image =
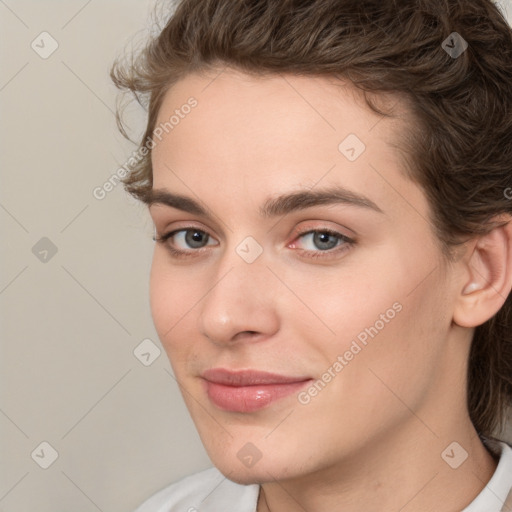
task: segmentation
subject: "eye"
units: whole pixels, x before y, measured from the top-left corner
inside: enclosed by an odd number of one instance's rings
[[[299,252],[307,257],[315,258],[330,257],[337,255],[355,245],[356,241],[336,231],[325,228],[299,232],[295,240],[306,239],[306,249],[298,248]],[[197,228],[190,227],[172,231],[159,237],[152,237],[156,242],[164,244],[166,248],[173,257],[179,258],[200,256],[208,245],[218,245],[215,243],[209,244],[208,242],[213,241],[208,233]],[[295,248],[298,244],[294,241],[289,247]]]
[[[204,231],[197,228],[187,228],[183,229],[172,231],[159,237],[152,237],[154,241],[164,244],[171,254],[177,257],[184,257],[190,255],[192,253],[203,252],[196,249],[201,249],[207,245],[210,240],[210,236]],[[177,242],[185,245],[185,247],[176,249],[174,246]],[[173,240],[173,244],[169,242]]]
[[[328,257],[348,249],[355,244],[356,241],[336,231],[328,229],[317,229],[303,232],[298,234],[298,239],[306,239],[306,249],[300,249],[300,251],[307,254],[311,257],[317,258],[320,257]]]

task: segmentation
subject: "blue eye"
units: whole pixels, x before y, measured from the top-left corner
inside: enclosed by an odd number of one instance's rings
[[[298,234],[298,239],[309,237],[309,246],[314,248],[312,249],[300,249],[300,252],[305,254],[307,257],[318,258],[326,258],[338,255],[356,244],[354,240],[336,231],[328,229],[317,229],[303,232]],[[314,250],[315,247],[320,250]]]
[[[202,248],[204,244],[208,242],[210,238],[206,232],[196,229],[181,229],[183,230],[176,231],[171,234],[175,239],[186,243],[190,248],[197,249]]]
[[[204,231],[193,227],[172,231],[160,237],[152,238],[158,242],[164,244],[172,256],[177,258],[194,257],[203,254],[207,245],[217,245],[208,243],[211,239],[209,234]],[[338,232],[328,229],[318,229],[316,230],[309,230],[298,234],[297,239],[309,237],[309,245],[313,249],[299,249],[300,253],[313,258],[326,257],[330,257],[348,249],[355,244],[354,240]],[[175,248],[177,238],[183,243],[186,248]],[[169,242],[174,239],[173,243]]]
[[[173,244],[168,243],[168,241],[179,236],[180,239],[194,249],[201,249],[204,247],[204,243],[210,241],[210,236],[205,231],[194,228],[183,228],[185,229],[176,230],[163,235],[163,236],[156,238],[152,238],[157,242],[165,244],[171,255],[178,257],[183,257],[187,256],[192,252],[198,252],[197,250],[193,251],[189,251],[181,249],[177,249],[173,247]]]
[[[316,230],[314,231],[310,231],[303,234],[298,238],[305,238],[309,237],[310,247],[312,246],[322,250],[323,251],[332,249],[338,245],[338,243],[342,237],[340,234],[329,231],[324,231]],[[309,250],[315,250],[314,249],[306,249]]]

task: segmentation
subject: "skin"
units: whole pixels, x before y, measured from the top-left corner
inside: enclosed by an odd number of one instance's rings
[[[184,232],[155,246],[150,282],[151,307],[154,323],[203,444],[215,466],[230,479],[245,484],[262,483],[257,511],[334,510],[376,512],[459,511],[473,501],[494,473],[497,463],[482,444],[468,416],[465,396],[467,363],[473,328],[498,312],[512,286],[510,225],[464,244],[455,262],[445,262],[429,221],[430,209],[422,189],[404,176],[401,152],[391,144],[406,127],[407,111],[400,101],[396,105],[397,119],[383,118],[370,111],[349,84],[331,78],[278,75],[256,78],[224,67],[212,74],[189,74],[167,91],[156,124],[164,122],[193,95],[199,104],[154,147],[152,154],[154,187],[194,198],[210,211],[207,218],[158,203],[148,207],[158,236],[184,228],[204,230],[202,253],[185,241]],[[253,413],[225,412],[207,398],[200,373],[208,368],[255,369],[318,380],[349,347],[356,336],[378,320],[396,302],[403,308],[308,404],[301,404],[296,393]],[[320,205],[272,218],[261,217],[258,210],[267,198],[302,189],[319,189],[337,184],[370,198],[383,212],[349,204]],[[328,229],[357,240],[352,246],[334,237],[329,257],[313,258],[311,253],[329,253],[301,231]],[[367,149],[352,163],[338,149],[339,143],[352,133],[365,143]],[[235,250],[248,235],[254,238],[264,251],[253,263],[247,263]],[[457,469],[452,469],[440,455],[455,441],[469,454]],[[250,468],[241,463],[236,453],[250,441],[261,452],[261,459]],[[171,256],[169,247],[189,252],[183,259]],[[466,291],[471,282],[479,289]]]

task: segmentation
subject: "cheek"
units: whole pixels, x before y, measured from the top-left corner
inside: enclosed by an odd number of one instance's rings
[[[449,306],[442,296],[442,282],[432,281],[411,293],[408,288],[396,289],[390,297],[368,306],[371,314],[366,316],[364,325],[359,322],[351,324],[352,336],[344,339],[342,348],[345,352],[354,339],[357,348],[347,352],[358,351],[342,372],[343,378],[338,380],[332,390],[343,403],[345,410],[350,410],[355,414],[365,414],[361,408],[364,403],[367,413],[381,418],[396,419],[409,412],[404,403],[413,410],[418,410],[440,377],[439,368],[443,367],[444,348],[450,326]],[[394,298],[398,306],[391,315],[386,309]],[[379,316],[382,312],[388,321],[379,321]]]
[[[340,376],[333,379],[332,391],[343,400],[351,396],[364,398],[376,404],[385,395],[393,401],[393,391],[414,401],[419,400],[421,395],[431,384],[443,355],[443,348],[450,329],[451,317],[447,283],[434,261],[436,254],[424,250],[422,254],[393,247],[380,253],[378,260],[369,258],[365,263],[363,257],[357,260],[358,269],[345,268],[342,276],[304,282],[303,294],[309,289],[308,304],[330,328],[330,334],[319,322],[315,322],[319,330],[311,338],[315,346],[313,357],[317,376],[321,376],[342,356],[344,361],[330,372]]]
[[[190,286],[185,286],[180,280],[180,271],[172,268],[167,260],[167,256],[162,249],[155,248],[151,269],[149,287],[150,305],[153,322],[162,344],[169,355],[181,347],[187,346],[187,344],[173,342],[180,339],[179,333],[185,324],[187,315],[192,313],[191,308],[197,300],[193,300],[198,293],[194,293],[193,286],[194,279],[190,279]]]
[[[172,325],[171,320],[169,317],[172,310],[171,306],[172,300],[172,296],[170,292],[171,288],[167,284],[168,279],[163,272],[164,267],[158,256],[158,250],[155,248],[150,274],[149,291],[151,312],[154,324],[159,335],[162,343],[164,342],[162,335],[165,331],[164,324],[166,322],[168,330]]]
[[[437,299],[437,291],[432,288],[413,297],[398,296],[402,309],[396,308],[394,317],[386,323],[375,325],[379,314],[386,312],[387,298],[377,303],[366,304],[365,320],[347,318],[352,334],[344,334],[340,324],[337,342],[326,348],[322,347],[323,358],[320,365],[316,365],[317,388],[306,389],[309,396],[302,395],[300,403],[305,405],[301,412],[304,416],[303,424],[314,423],[319,432],[317,449],[322,450],[324,439],[332,439],[335,446],[338,441],[355,445],[365,439],[371,439],[379,432],[391,431],[411,418],[411,411],[419,411],[428,398],[430,390],[434,388],[438,377],[438,369],[443,356],[443,331],[446,324],[441,304]],[[435,328],[436,316],[444,326]],[[357,336],[358,332],[364,334],[364,344]],[[339,425],[334,430],[332,425]],[[338,360],[341,355],[343,363]]]
[[[352,340],[358,336],[364,342],[366,332],[376,326],[378,331],[387,330],[389,322],[394,322],[402,303],[408,283],[404,281],[403,273],[395,264],[393,251],[383,252],[377,258],[368,251],[361,251],[345,261],[341,261],[338,268],[316,269],[310,273],[302,272],[293,275],[287,274],[287,280],[298,297],[303,298],[303,306],[292,299],[295,310],[296,321],[301,322],[301,332],[306,336],[316,340],[317,347],[330,353],[348,350]]]

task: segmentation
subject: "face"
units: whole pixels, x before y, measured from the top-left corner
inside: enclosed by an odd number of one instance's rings
[[[410,410],[426,412],[436,399],[437,387],[444,377],[441,369],[451,322],[450,283],[429,221],[429,206],[421,189],[403,176],[401,154],[391,143],[404,127],[404,119],[384,119],[369,110],[348,84],[328,78],[285,76],[254,78],[226,68],[219,76],[190,74],[169,90],[160,109],[156,126],[181,112],[153,149],[154,193],[161,193],[149,209],[159,238],[167,238],[155,244],[150,287],[153,320],[202,441],[214,464],[232,480],[248,483],[297,477],[333,466],[370,447],[376,447],[412,420]],[[191,96],[197,102],[193,108],[183,108]],[[431,435],[421,423],[422,435]],[[178,201],[169,194],[190,199]]]

